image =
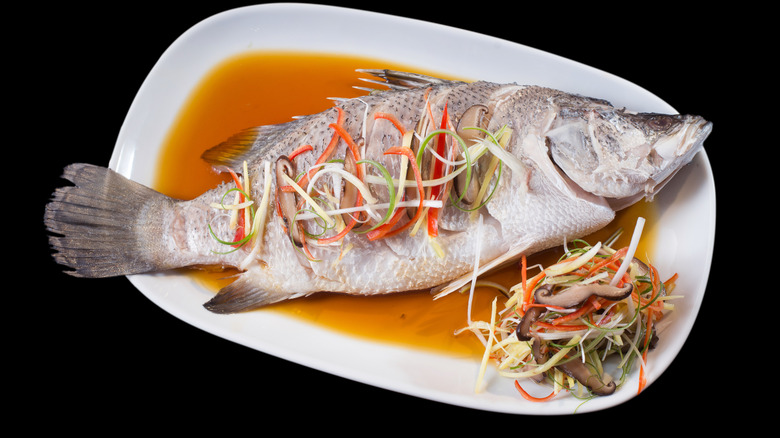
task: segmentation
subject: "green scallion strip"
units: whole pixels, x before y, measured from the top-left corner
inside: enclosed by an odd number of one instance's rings
[[[242,239],[238,241],[226,241],[221,239],[214,233],[212,228],[210,224],[207,225],[209,232],[214,239],[219,243],[228,246],[232,246],[239,245],[236,247],[229,251],[224,252],[212,251],[213,253],[223,255],[229,254],[238,250],[247,242],[253,237],[253,233],[249,233]]]
[[[299,210],[293,217],[292,221],[288,228],[289,234],[293,248],[301,253],[308,261],[318,262],[322,260],[311,258],[308,254],[295,244],[295,239],[293,233],[294,228],[296,225],[296,219],[298,214],[304,210]],[[304,226],[303,232],[304,230],[304,235],[306,235],[307,231]]]
[[[386,183],[389,196],[389,205],[386,213],[382,220],[369,229],[365,230],[353,230],[352,232],[359,234],[363,234],[371,231],[379,227],[388,221],[392,216],[395,210],[396,200],[396,192],[394,189],[394,181],[387,168],[380,163],[376,161],[368,159],[357,161],[357,164],[369,163],[378,169],[384,178]]]
[[[446,134],[451,136],[456,139],[462,150],[466,163],[464,164],[466,173],[466,182],[463,191],[458,197],[456,202],[460,202],[464,196],[472,178],[472,163],[469,149],[462,138],[456,133],[450,130],[441,129],[430,132],[421,143],[419,150],[418,150],[416,159],[418,167],[422,168],[422,160],[424,152],[429,142],[436,136],[440,134]]]

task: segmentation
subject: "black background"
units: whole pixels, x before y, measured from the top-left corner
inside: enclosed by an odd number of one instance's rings
[[[21,155],[6,166],[15,168],[5,219],[21,216],[29,229],[15,234],[10,252],[33,245],[32,260],[6,262],[6,337],[11,341],[4,360],[16,366],[5,377],[21,385],[21,390],[7,394],[14,408],[10,419],[36,418],[28,426],[83,430],[216,428],[227,431],[318,433],[325,429],[366,433],[449,432],[472,426],[477,433],[529,433],[526,417],[485,412],[424,400],[361,384],[303,367],[222,339],[180,321],[150,302],[125,279],[81,280],[64,275],[51,259],[42,222],[43,209],[65,165],[74,161],[107,165],[119,129],[136,93],[159,56],[184,31],[209,16],[247,3],[226,1],[194,5],[188,2],[133,3],[114,6],[28,6],[17,16],[23,30],[8,38],[5,70],[15,75],[7,84],[9,95],[17,95],[6,128],[20,137],[10,147]],[[577,6],[478,3],[459,8],[450,2],[428,6],[404,1],[355,5],[362,9],[428,20],[503,38],[566,57],[620,76],[653,92],[682,113],[695,113],[714,121],[714,131],[705,145],[715,176],[718,193],[717,241],[710,283],[696,324],[682,351],[660,379],[632,401],[602,412],[554,418],[554,424],[579,434],[583,425],[597,428],[591,433],[611,433],[603,422],[621,419],[619,433],[632,433],[634,426],[660,433],[703,422],[731,423],[736,406],[756,404],[761,381],[772,386],[772,372],[760,379],[756,360],[740,344],[745,338],[723,320],[736,309],[729,297],[740,285],[728,280],[734,252],[749,249],[738,243],[745,218],[726,214],[744,208],[749,199],[724,193],[754,185],[734,160],[756,155],[759,145],[747,133],[773,126],[769,117],[756,126],[754,100],[765,100],[768,88],[760,83],[761,59],[746,50],[766,44],[756,23],[741,29],[743,13],[690,6],[584,2]],[[32,181],[33,203],[27,200]]]

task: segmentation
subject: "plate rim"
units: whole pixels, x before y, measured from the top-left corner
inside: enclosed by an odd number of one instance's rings
[[[258,13],[269,14],[292,11],[296,14],[330,12],[365,18],[375,18],[383,22],[400,22],[410,26],[429,27],[441,32],[457,33],[494,43],[503,49],[510,46],[516,46],[557,62],[570,63],[589,70],[605,79],[621,81],[651,95],[653,94],[623,79],[581,63],[520,44],[448,26],[403,17],[336,6],[313,5],[288,3],[276,3],[241,7],[229,10],[210,16],[190,28],[172,43],[152,69],[139,90],[129,110],[120,132],[109,166],[126,176],[143,181],[146,176],[135,169],[135,144],[124,143],[132,129],[129,121],[138,111],[137,105],[149,85],[166,62],[168,57],[186,43],[187,39],[208,27],[241,15]],[[225,325],[206,323],[192,317],[193,308],[172,308],[156,294],[149,292],[150,280],[177,282],[164,274],[147,274],[128,277],[135,287],[160,307],[175,316],[191,324],[224,338],[270,354],[370,385],[419,397],[471,408],[518,414],[567,414],[546,404],[544,413],[534,409],[529,410],[508,408],[504,409],[474,403],[467,398],[452,398],[450,394],[431,394],[413,386],[405,385],[388,385],[369,375],[348,375],[332,365],[269,347],[262,349],[254,345],[247,345],[245,338]],[[713,231],[708,243],[702,289],[695,304],[694,316],[698,313],[707,283],[714,253],[715,202],[714,179],[706,152],[702,150],[694,159],[694,164],[700,167],[707,177],[708,186],[702,189],[712,194],[708,216],[712,222],[708,225]],[[581,411],[599,410],[624,402],[633,396],[623,399],[615,398],[603,403],[590,403],[585,405]],[[658,372],[651,373],[648,382],[650,386],[669,365],[670,361]],[[240,324],[245,322],[247,315],[229,317]],[[694,323],[695,316],[686,327],[684,338],[687,338]],[[398,347],[383,345],[380,349],[394,351]],[[675,110],[659,98],[653,95],[670,110]],[[684,342],[679,340],[675,356]],[[202,303],[197,301],[196,306],[200,307]]]

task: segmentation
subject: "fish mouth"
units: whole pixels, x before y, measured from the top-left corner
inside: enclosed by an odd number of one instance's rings
[[[712,123],[698,116],[686,116],[689,120],[676,134],[660,140],[654,146],[653,151],[664,160],[659,172],[655,174],[650,178],[645,186],[645,196],[650,199],[667,184],[677,172],[691,161],[696,154],[703,148],[703,143],[712,131]]]
[[[686,122],[680,130],[657,141],[653,148],[653,154],[660,163],[657,172],[647,179],[642,190],[631,196],[614,198],[606,197],[607,201],[612,208],[617,211],[626,208],[643,199],[651,201],[681,169],[691,162],[703,147],[704,142],[712,132],[713,123],[698,116],[682,116]]]

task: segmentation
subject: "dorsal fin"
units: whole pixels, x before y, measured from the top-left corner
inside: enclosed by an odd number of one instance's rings
[[[296,119],[289,122],[279,124],[259,126],[245,129],[235,134],[222,143],[207,150],[201,156],[206,162],[217,168],[232,168],[236,170],[241,169],[243,161],[251,162],[257,159],[268,155],[268,148],[276,144],[279,135],[292,129],[291,125],[303,119]],[[364,81],[382,85],[394,90],[401,90],[425,87],[450,83],[461,83],[457,81],[452,81],[421,74],[384,69],[357,69],[358,72],[372,75],[383,80],[374,80],[362,78]],[[387,91],[385,90],[367,90],[371,91]]]
[[[267,154],[267,148],[275,144],[279,135],[291,129],[290,124],[297,122],[293,121],[279,124],[258,126],[245,129],[233,135],[223,142],[207,150],[200,157],[215,168],[226,168],[241,169],[243,161],[251,162]]]
[[[358,69],[357,72],[369,74],[382,79],[382,81],[363,78],[361,80],[368,82],[387,86],[392,89],[399,90],[418,88],[457,82],[438,78],[431,76],[416,73],[404,72],[386,69]]]

